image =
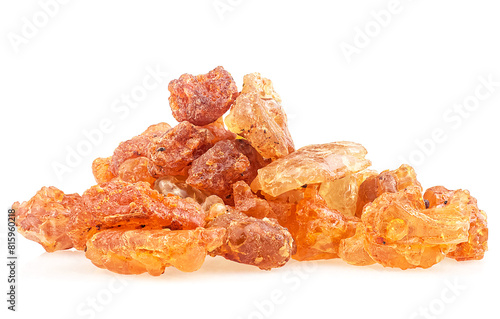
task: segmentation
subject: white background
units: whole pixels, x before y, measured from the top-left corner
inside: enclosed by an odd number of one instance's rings
[[[247,1],[243,0],[165,1],[68,1],[47,19],[38,1],[27,0],[0,2],[0,86],[2,162],[1,206],[5,217],[1,219],[1,265],[6,262],[6,212],[14,200],[27,200],[44,185],[53,185],[67,192],[82,192],[94,183],[90,167],[93,158],[109,156],[118,143],[142,132],[148,125],[162,121],[174,124],[168,104],[167,82],[185,73],[202,74],[221,64],[230,72],[241,89],[243,75],[256,71],[273,80],[289,116],[289,124],[296,146],[342,140],[354,140],[365,145],[376,170],[394,169],[404,161],[414,164],[423,187],[438,185],[469,189],[489,218],[490,250],[482,261],[458,263],[449,259],[427,270],[400,271],[377,266],[355,267],[336,260],[301,263],[292,261],[284,267],[267,272],[216,258],[209,258],[200,271],[186,274],[170,268],[161,276],[117,276],[93,266],[80,252],[70,251],[46,254],[40,245],[18,236],[18,312],[6,312],[7,267],[2,266],[0,309],[11,318],[113,318],[128,317],[153,318],[424,318],[423,311],[436,318],[498,318],[499,255],[498,216],[498,155],[500,86],[485,88],[480,79],[500,82],[500,2],[492,0],[460,1],[402,0],[395,6],[389,1]],[[148,68],[162,70],[161,81],[133,108],[124,107],[121,97],[139,92]],[[59,178],[52,165],[68,164],[66,156],[78,148],[87,152]],[[91,145],[83,132],[96,130],[104,118],[113,126]],[[370,13],[391,9],[394,13],[384,17],[384,26]],[[356,52],[346,56],[340,46],[356,45]],[[458,113],[453,105],[469,103],[469,111]],[[213,4],[231,6],[219,13]],[[35,17],[40,27],[28,27]],[[362,41],[366,27],[370,36]]]

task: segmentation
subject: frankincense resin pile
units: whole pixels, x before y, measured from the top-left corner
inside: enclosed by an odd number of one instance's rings
[[[161,275],[169,265],[184,271],[195,271],[201,267],[207,254],[266,269],[284,266],[290,258],[302,261],[309,260],[340,258],[353,265],[379,264],[403,269],[420,267],[428,268],[447,257],[460,261],[482,259],[487,248],[488,231],[485,213],[478,209],[476,199],[466,190],[449,190],[439,185],[424,191],[412,167],[406,165],[379,173],[370,169],[371,162],[365,158],[367,151],[359,143],[337,142],[308,146],[295,150],[281,101],[270,80],[257,73],[245,75],[241,93],[230,74],[220,66],[204,75],[183,75],[169,84],[171,111],[179,123],[173,127],[165,123],[152,125],[139,135],[118,145],[111,157],[94,159],[92,171],[97,183],[82,194],[66,194],[54,187],[43,187],[30,201],[13,204],[19,232],[27,238],[39,243],[49,252],[73,248],[80,250],[97,266],[119,273]]]

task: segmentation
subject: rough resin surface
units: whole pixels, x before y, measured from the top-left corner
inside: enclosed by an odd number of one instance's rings
[[[121,164],[128,159],[144,156],[147,156],[147,152],[148,146],[154,139],[160,136],[172,128],[166,123],[162,122],[157,124],[149,126],[144,132],[137,136],[131,139],[121,143],[119,145],[115,150],[111,159],[110,170],[113,175],[117,176]]]
[[[97,158],[93,161],[92,166],[92,172],[96,182],[99,184],[108,182],[117,176],[110,171],[111,157],[107,157],[109,158]]]
[[[376,171],[368,170],[364,170],[359,172],[351,174],[339,179],[332,181],[322,182],[319,191],[320,195],[324,198],[330,208],[338,211],[345,215],[351,216],[355,216],[358,198],[359,187],[365,180],[371,176],[377,175]]]
[[[243,140],[224,140],[218,142],[209,150],[194,161],[189,171],[189,176],[186,182],[190,185],[205,192],[216,195],[222,198],[227,204],[233,204],[232,193],[232,184],[240,180],[243,180],[249,183],[254,179],[260,166],[259,161],[255,159],[259,154],[252,154],[252,147]],[[248,158],[253,158],[253,162]]]
[[[487,249],[488,231],[486,214],[478,208],[476,199],[465,190],[449,190],[441,186],[432,187],[424,193],[412,167],[406,165],[379,173],[370,170],[364,146],[350,141],[305,146],[296,151],[288,128],[287,117],[271,81],[256,73],[245,75],[240,94],[231,75],[220,66],[206,74],[195,76],[185,74],[169,83],[169,103],[174,116],[180,123],[173,127],[164,122],[149,126],[143,133],[119,144],[111,157],[94,159],[91,170],[97,183],[82,194],[66,194],[54,187],[44,187],[27,202],[13,204],[19,233],[43,246],[48,252],[72,248],[83,250],[96,265],[123,274],[149,273],[158,276],[170,265],[185,271],[194,271],[200,267],[207,254],[266,269],[283,266],[289,259],[308,260],[339,258],[352,265],[370,265],[374,263],[404,269],[420,267],[427,268],[447,257],[460,261],[482,259]]]
[[[96,266],[121,274],[138,274],[146,272],[154,276],[162,275],[166,267],[172,266],[184,272],[190,272],[198,270],[202,265],[208,252],[212,251],[222,244],[222,240],[225,232],[225,228],[214,228],[208,229],[198,228],[194,230],[180,230],[172,231],[167,229],[157,230],[105,230],[96,234],[88,241],[85,255]]]
[[[371,202],[381,195],[388,192],[393,193],[404,189],[410,186],[414,186],[418,188],[422,191],[422,187],[418,181],[414,170],[410,165],[403,164],[398,169],[391,171],[388,170],[384,171],[378,175],[369,176],[359,187],[356,214],[357,217],[361,217],[362,212],[365,205]]]
[[[260,190],[275,197],[287,191],[299,188],[306,184],[319,183],[336,180],[345,177],[346,175],[358,172],[368,167],[372,163],[364,157],[367,153],[365,148],[359,144],[351,142],[335,142],[331,143],[306,146],[287,156],[279,159],[259,170],[258,174],[251,185],[253,192]]]
[[[207,197],[206,193],[187,184],[185,178],[181,176],[166,176],[156,180],[154,188],[159,192],[165,195],[174,195],[178,196],[182,198],[191,198],[200,204],[204,203]]]
[[[202,126],[202,128],[204,128],[208,130],[212,133],[215,138],[214,143],[218,142],[222,140],[233,140],[237,138],[237,135],[230,131],[226,129],[224,125],[223,118],[221,117],[214,122],[207,125]]]
[[[449,202],[446,206],[427,209],[421,192],[421,188],[417,186],[410,186],[396,193],[385,193],[366,206],[362,216],[362,221],[365,227],[365,248],[370,256],[377,262],[385,266],[394,267],[403,269],[419,267],[427,268],[441,261],[447,253],[454,250],[457,244],[467,241],[471,215],[474,206],[469,204],[472,196],[466,191],[458,191],[451,197]]]
[[[16,223],[18,232],[27,238],[36,242],[40,243],[47,252],[52,252],[72,248],[73,246],[72,240],[67,236],[67,226],[71,215],[76,214],[80,206],[81,197],[77,194],[65,194],[54,186],[41,188],[29,201],[21,203],[17,202],[12,206],[16,213]]]
[[[238,94],[238,89],[231,75],[220,66],[206,74],[194,76],[189,74],[183,74],[179,79],[171,81],[168,86],[170,93],[169,101],[173,116],[178,122],[188,121],[196,125],[206,125],[215,121],[223,115],[227,111],[234,101]]]
[[[473,260],[479,260],[483,258],[487,248],[488,235],[487,218],[486,213],[478,209],[476,200],[474,197],[470,197],[468,204],[471,210],[471,214],[468,240],[457,245],[456,249],[447,254],[447,256],[458,261]],[[424,195],[424,199],[428,201],[430,208],[440,207],[443,208],[452,203],[452,198],[460,191],[452,191],[438,185],[427,190]]]
[[[286,228],[280,226],[276,220],[267,218],[259,219],[247,216],[242,213],[230,209],[208,223],[208,227],[222,227],[226,229],[226,233],[222,245],[210,254],[223,256],[224,258],[246,264],[253,265],[265,270],[283,266],[290,258],[294,251],[294,246],[292,237]]]
[[[229,115],[225,118],[225,122],[230,131],[246,138],[255,149],[265,158],[276,159],[285,156],[294,151],[294,144],[288,129],[287,118],[285,113],[281,105],[281,100],[275,91],[270,80],[264,78],[258,73],[245,75],[242,91],[231,108]]]
[[[215,144],[215,137],[208,129],[196,126],[186,121],[180,123],[170,130],[153,141],[148,146],[148,156],[150,160],[150,164],[149,168],[151,175],[155,177],[181,175],[186,176],[188,168],[194,160],[203,154]]]
[[[121,180],[132,183],[141,182],[147,182],[153,187],[156,180],[154,177],[152,177],[148,169],[149,159],[145,157],[129,158],[121,164],[118,171],[118,176]]]
[[[84,208],[80,214],[72,215],[69,222],[69,235],[76,249],[83,250],[88,239],[99,230],[115,228],[129,229],[142,228],[146,226],[150,228],[193,229],[204,225],[204,215],[199,204],[191,199],[184,199],[177,196],[165,196],[156,191],[151,189],[149,183],[139,182],[134,184],[118,180],[94,186],[84,192],[82,196]]]

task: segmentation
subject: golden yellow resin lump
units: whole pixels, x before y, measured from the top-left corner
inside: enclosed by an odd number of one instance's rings
[[[230,131],[247,139],[250,144],[260,153],[263,158],[276,159],[285,156],[294,151],[294,145],[288,128],[287,117],[281,105],[281,99],[274,89],[272,83],[269,79],[264,78],[258,73],[252,73],[244,76],[242,91],[231,108],[228,116],[225,118],[225,122]]]
[[[351,142],[334,142],[332,143],[312,145],[306,146],[288,155],[275,161],[258,171],[258,175],[251,184],[252,190],[256,192],[260,190],[274,197],[307,184],[329,182],[336,180],[365,169],[372,163],[365,158],[367,152],[365,148],[359,144]]]

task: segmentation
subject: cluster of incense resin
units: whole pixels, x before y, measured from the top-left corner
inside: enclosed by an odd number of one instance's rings
[[[241,93],[230,74],[220,66],[206,74],[196,76],[185,74],[169,83],[171,109],[178,124],[172,127],[166,123],[155,124],[139,135],[119,144],[111,157],[94,159],[92,171],[97,183],[82,194],[66,194],[54,187],[43,187],[30,201],[13,204],[19,232],[27,238],[39,243],[49,252],[73,248],[80,250],[97,266],[117,273],[161,275],[169,265],[188,272],[201,268],[207,254],[266,269],[284,266],[291,257],[299,261],[340,258],[352,265],[379,264],[403,269],[432,266],[447,257],[460,261],[482,259],[487,248],[488,231],[485,213],[478,209],[476,199],[465,190],[449,190],[441,186],[429,188],[424,192],[412,167],[406,165],[379,173],[369,169],[371,162],[365,158],[367,151],[359,144],[351,142],[336,142],[306,146],[296,150],[287,125],[287,119],[271,81],[256,73],[245,75]]]

